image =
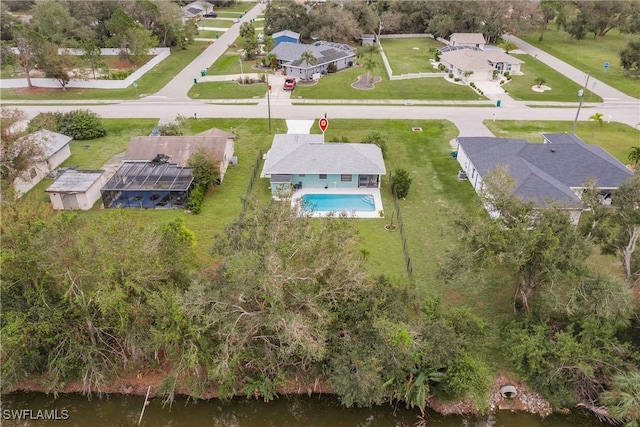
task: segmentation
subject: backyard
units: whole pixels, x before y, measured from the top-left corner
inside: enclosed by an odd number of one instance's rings
[[[320,99],[380,99],[435,100],[486,100],[486,98],[479,95],[469,87],[453,84],[440,77],[389,81],[381,59],[378,55],[376,61],[376,67],[371,74],[382,77],[381,81],[375,84],[375,88],[370,90],[361,90],[355,89],[350,85],[357,80],[358,76],[367,74],[362,66],[355,66],[337,73],[325,75],[314,85],[298,85],[291,99],[295,103],[295,98]]]
[[[131,86],[124,89],[66,89],[68,90],[38,88],[30,89],[25,88],[19,89],[0,89],[0,97],[3,101],[12,99],[31,100],[74,100],[85,99],[89,100],[126,99],[134,99],[155,93],[168,83],[187,64],[197,57],[209,44],[201,42],[196,42],[183,49],[173,49],[170,55],[139,79],[137,83],[137,89]]]
[[[524,75],[520,76],[516,75],[512,76],[512,80],[502,86],[513,99],[528,101],[547,101],[570,102],[578,102],[578,92],[583,86],[566,77],[530,55],[519,55],[511,53],[514,57],[526,62],[520,66]],[[531,89],[536,83],[536,78],[543,78],[545,81],[544,85],[548,86],[552,89],[542,92],[536,92]],[[586,89],[584,98],[586,102],[602,102],[601,97]]]
[[[421,37],[419,38],[381,38],[380,41],[392,69],[394,75],[406,73],[431,72],[439,72],[439,70],[433,68],[429,61],[434,58],[434,54],[433,50],[443,46],[443,44],[429,37]]]
[[[545,51],[585,72],[589,71],[592,76],[627,94],[636,98],[640,97],[640,79],[626,74],[620,63],[619,53],[631,39],[637,40],[639,37],[620,33],[616,30],[612,30],[603,37],[599,37],[595,39],[589,35],[584,40],[575,40],[562,30],[556,30],[554,25],[550,24],[549,28],[544,35],[544,41],[538,41],[539,32],[519,36],[525,41]],[[609,62],[609,69],[604,68],[604,62]]]

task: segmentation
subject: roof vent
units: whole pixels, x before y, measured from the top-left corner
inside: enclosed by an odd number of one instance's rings
[[[549,150],[553,153],[556,151],[554,150],[556,149],[552,148]]]

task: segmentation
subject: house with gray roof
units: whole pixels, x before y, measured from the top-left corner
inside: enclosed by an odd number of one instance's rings
[[[206,13],[213,11],[213,5],[205,1],[195,1],[186,5],[181,8],[183,17],[183,19],[190,19],[202,17]]]
[[[601,203],[610,204],[610,194],[634,174],[630,170],[600,147],[587,144],[573,134],[543,134],[545,144],[532,143],[526,140],[489,137],[457,137],[458,148],[457,159],[476,192],[480,193],[484,187],[484,177],[503,164],[515,181],[514,194],[538,207],[544,207],[552,204],[567,209],[570,213],[573,223],[577,224],[583,208],[581,197],[587,182],[594,180],[600,192]],[[497,212],[489,212],[493,216],[498,216]]]
[[[465,46],[474,47],[478,48],[483,49],[486,43],[484,36],[480,33],[454,33],[449,37],[450,45],[455,46]]]
[[[287,42],[283,42],[277,45],[270,53],[276,56],[278,68],[283,68],[285,75],[292,76],[306,80],[311,78],[315,73],[327,74],[329,65],[334,64],[337,70],[341,70],[353,65],[354,59],[356,55],[356,49],[350,46],[345,44],[322,41],[318,41],[311,44],[303,44]],[[307,51],[312,52],[315,60],[310,63],[301,59],[302,54]]]
[[[475,81],[488,81],[492,79],[494,70],[500,75],[508,72],[511,74],[521,74],[520,68],[523,61],[519,59],[500,51],[486,51],[473,48],[465,48],[452,50],[451,46],[443,49],[440,55],[440,62],[446,66],[450,73],[466,82]]]
[[[20,176],[15,179],[13,184],[17,194],[20,197],[36,185],[50,173],[71,156],[69,144],[73,138],[62,134],[44,129],[42,129],[19,139],[16,143],[16,147],[20,147],[23,143],[28,144],[32,143],[38,145],[42,152],[41,158]]]
[[[323,143],[321,135],[299,134],[279,134],[274,136],[272,145],[266,156],[264,165],[260,177],[269,179],[272,193],[274,197],[283,194],[290,194],[291,190],[314,188],[327,190],[328,189],[362,188],[379,189],[381,176],[386,174],[386,169],[380,148],[376,144],[353,143]]]

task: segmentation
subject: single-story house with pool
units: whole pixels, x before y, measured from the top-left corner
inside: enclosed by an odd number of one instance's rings
[[[491,51],[477,50],[473,48],[464,48],[459,50],[447,51],[440,54],[440,62],[447,67],[450,73],[466,82],[475,81],[487,81],[492,80],[494,71],[501,75],[508,71],[511,74],[521,74],[520,68],[523,61],[519,59],[500,51]]]
[[[509,173],[515,180],[514,194],[524,200],[532,202],[536,206],[542,208],[551,204],[567,209],[573,223],[577,224],[584,208],[581,199],[586,183],[595,178],[601,203],[610,205],[612,192],[633,175],[632,171],[599,146],[587,144],[573,134],[547,133],[543,134],[545,144],[533,143],[526,140],[489,137],[457,137],[458,148],[457,159],[477,194],[484,190],[484,180],[486,175],[500,166],[506,167]],[[487,209],[492,217],[498,217],[501,213]]]
[[[274,198],[289,197],[293,198],[310,195],[332,195],[338,197],[349,196],[355,198],[368,197],[371,205],[369,215],[376,218],[382,209],[380,194],[381,176],[387,173],[380,148],[376,144],[356,143],[323,143],[321,135],[299,134],[276,134],[271,147],[265,156],[265,161],[260,177],[269,179],[271,191]],[[353,210],[336,206],[322,210]]]
[[[311,44],[303,44],[287,42],[280,43],[269,52],[277,58],[277,67],[283,69],[285,75],[292,76],[302,79],[311,79],[315,73],[326,74],[330,65],[333,63],[338,71],[352,66],[356,55],[356,49],[350,46],[345,44],[322,41],[318,41]],[[302,55],[305,51],[310,51],[316,60],[308,62],[301,59]]]

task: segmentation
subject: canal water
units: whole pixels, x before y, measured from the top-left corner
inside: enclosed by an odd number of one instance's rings
[[[407,409],[403,406],[396,408],[388,405],[371,408],[344,408],[333,395],[281,397],[268,403],[253,399],[238,398],[228,401],[211,400],[205,401],[193,401],[186,398],[178,398],[171,407],[163,406],[160,399],[153,399],[146,408],[140,425],[150,427],[339,427],[410,427],[419,421],[417,409]],[[137,425],[144,398],[118,395],[100,398],[95,397],[90,400],[80,395],[63,395],[56,399],[41,393],[21,393],[2,396],[0,425],[4,427],[68,426],[81,427],[128,427]],[[451,427],[604,427],[593,417],[579,414],[555,415],[543,419],[535,415],[505,412],[494,415],[481,417],[441,416],[429,412],[426,426]],[[58,420],[34,419],[47,416]]]

